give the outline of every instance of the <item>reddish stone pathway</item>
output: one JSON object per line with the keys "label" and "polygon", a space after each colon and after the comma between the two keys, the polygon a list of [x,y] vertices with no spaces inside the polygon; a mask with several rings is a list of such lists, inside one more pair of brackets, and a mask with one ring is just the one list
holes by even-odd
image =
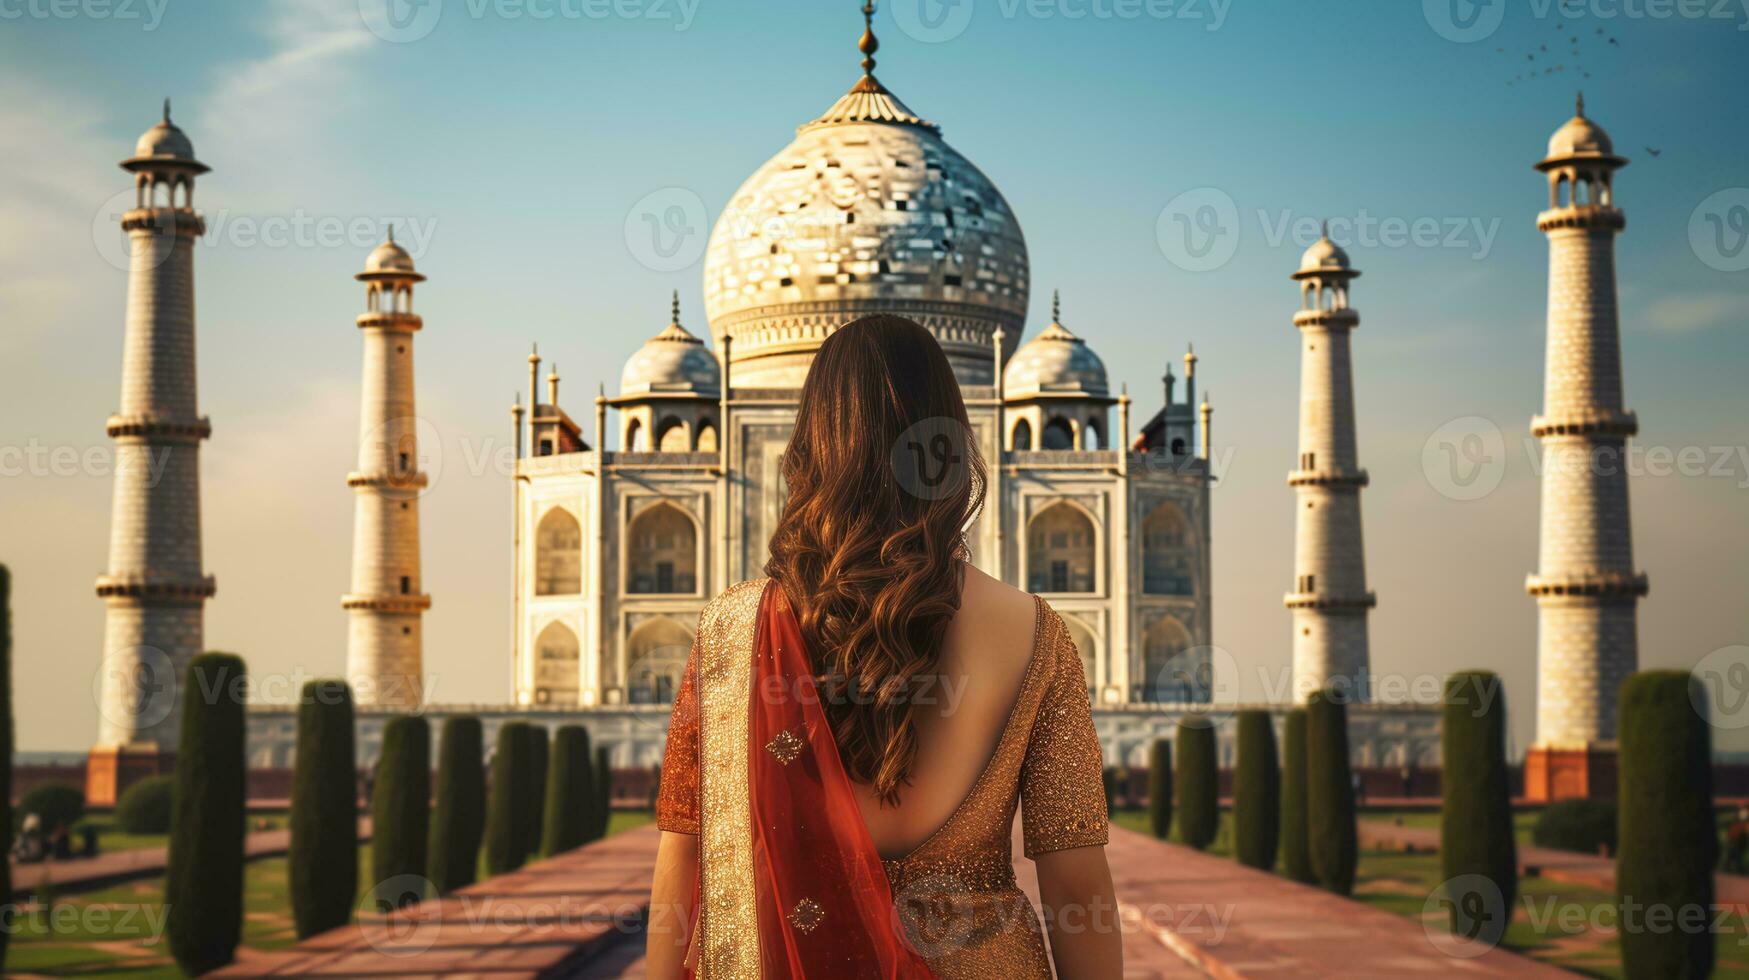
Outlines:
{"label": "reddish stone pathway", "polygon": [[[1615,864],[1612,858],[1521,844],[1518,848],[1518,858],[1521,874],[1610,891],[1615,888]],[[1400,826],[1382,821],[1361,820],[1358,826],[1363,847],[1435,852],[1439,848],[1440,832],[1437,828]],[[1715,873],[1715,903],[1749,909],[1749,876]]]}
{"label": "reddish stone pathway", "polygon": [[[1139,978],[1286,976],[1394,977],[1432,975],[1558,977],[1567,973],[1497,948],[1472,956],[1447,954],[1419,922],[1114,826],[1109,851],[1125,926],[1126,977]],[[256,953],[217,977],[466,975],[501,978],[642,976],[641,925],[659,832],[647,825],[386,918],[377,915],[278,953]],[[1016,877],[1036,902],[1036,882],[1031,861],[1016,861]]]}
{"label": "reddish stone pathway", "polygon": [[577,976],[584,963],[600,960],[628,941],[641,947],[640,926],[648,900],[659,832],[648,824],[572,852],[528,866],[390,916],[361,914],[359,922],[312,938],[288,950],[270,953],[238,951],[247,958],[209,977],[325,976],[330,977],[487,976],[498,978]]}

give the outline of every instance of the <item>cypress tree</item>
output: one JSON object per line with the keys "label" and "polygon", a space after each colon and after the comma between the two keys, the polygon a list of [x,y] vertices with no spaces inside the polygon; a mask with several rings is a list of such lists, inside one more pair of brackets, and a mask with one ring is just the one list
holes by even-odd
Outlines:
{"label": "cypress tree", "polygon": [[1270,713],[1264,710],[1244,710],[1237,715],[1237,770],[1234,788],[1235,857],[1241,864],[1270,871],[1274,866],[1279,837],[1280,781],[1274,731]]}
{"label": "cypress tree", "polygon": [[[10,598],[11,580],[9,568],[0,563],[0,826],[10,835],[13,824],[12,806],[13,762],[15,743],[11,677],[12,639]],[[0,909],[0,969],[4,968],[9,937],[14,928],[8,917],[13,914],[10,910]],[[9,903],[12,892],[10,860],[0,860],[0,904]]]}
{"label": "cypress tree", "polygon": [[608,835],[612,812],[612,778],[611,753],[609,747],[601,746],[596,749],[594,765],[595,797],[593,813],[594,819],[594,832],[590,840],[599,840]]}
{"label": "cypress tree", "polygon": [[530,723],[525,730],[529,744],[526,760],[529,770],[525,778],[529,791],[529,801],[523,815],[525,820],[524,835],[525,854],[529,857],[539,856],[543,837],[543,821],[545,810],[545,796],[548,776],[549,738],[547,729],[542,725]]}
{"label": "cypress tree", "polygon": [[191,661],[185,673],[164,896],[168,945],[177,964],[189,975],[199,975],[231,963],[241,936],[243,917],[246,773],[246,665],[241,657],[224,653],[204,653]]}
{"label": "cypress tree", "polygon": [[589,738],[586,728],[574,725],[561,727],[555,735],[546,791],[541,854],[550,856],[574,849],[585,842],[593,817],[594,792]]}
{"label": "cypress tree", "polygon": [[1698,681],[1685,671],[1650,671],[1634,674],[1623,684],[1619,695],[1618,844],[1616,875],[1623,973],[1630,978],[1704,978],[1713,971],[1716,938],[1712,929],[1717,836],[1713,813],[1710,733],[1707,720],[1696,707],[1707,702]]}
{"label": "cypress tree", "polygon": [[492,758],[485,840],[487,872],[496,875],[514,870],[523,864],[527,855],[525,840],[527,821],[523,814],[530,795],[526,783],[530,771],[525,757],[531,741],[524,733],[525,722],[509,722],[500,726],[495,751]]}
{"label": "cypress tree", "polygon": [[1171,742],[1165,738],[1157,738],[1152,744],[1150,754],[1149,779],[1149,807],[1150,829],[1157,839],[1166,840],[1170,834],[1173,811],[1172,787],[1173,781]]}
{"label": "cypress tree", "polygon": [[436,805],[432,820],[429,853],[430,877],[437,892],[444,894],[473,883],[477,876],[479,855],[485,824],[487,791],[484,767],[482,726],[478,717],[453,717],[446,720],[442,731]]}
{"label": "cypress tree", "polygon": [[1307,778],[1306,755],[1307,717],[1304,708],[1294,708],[1285,715],[1283,735],[1283,761],[1281,791],[1281,838],[1279,851],[1283,875],[1295,881],[1309,884],[1316,882],[1309,855],[1307,815]]}
{"label": "cypress tree", "polygon": [[1507,721],[1503,686],[1497,674],[1480,670],[1455,673],[1445,681],[1442,726],[1442,803],[1440,853],[1443,879],[1456,891],[1448,896],[1452,933],[1492,945],[1498,942],[1510,921],[1517,890],[1517,863],[1511,807],[1511,782],[1506,760]]}
{"label": "cypress tree", "polygon": [[1218,774],[1216,752],[1216,735],[1212,721],[1203,716],[1191,714],[1180,721],[1177,734],[1177,784],[1175,794],[1180,812],[1178,820],[1180,841],[1201,851],[1216,839],[1219,828]]}
{"label": "cypress tree", "polygon": [[288,870],[291,901],[298,937],[306,938],[345,924],[351,919],[358,882],[358,795],[353,704],[350,688],[343,680],[329,679],[306,683],[300,705],[289,824]]}
{"label": "cypress tree", "polygon": [[1306,793],[1307,835],[1310,863],[1319,884],[1336,894],[1347,895],[1352,891],[1358,856],[1357,826],[1349,756],[1344,693],[1331,688],[1312,693],[1306,707]]}
{"label": "cypress tree", "polygon": [[1105,766],[1102,771],[1102,785],[1105,801],[1108,816],[1116,812],[1117,779],[1118,779],[1116,767]]}
{"label": "cypress tree", "polygon": [[[401,716],[390,719],[384,727],[381,754],[377,766],[372,805],[372,876],[378,887],[395,878],[425,878],[427,869],[430,787],[430,728],[423,716]],[[384,894],[399,904],[417,896],[405,887]]]}

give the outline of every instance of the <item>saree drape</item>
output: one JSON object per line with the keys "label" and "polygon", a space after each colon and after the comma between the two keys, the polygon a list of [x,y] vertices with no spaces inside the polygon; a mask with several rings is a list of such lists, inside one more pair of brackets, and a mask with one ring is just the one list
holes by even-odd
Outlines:
{"label": "saree drape", "polygon": [[697,675],[700,716],[700,831],[698,952],[691,975],[707,978],[926,980],[935,974],[905,940],[882,863],[862,816],[817,693],[808,656],[794,615],[775,582],[760,591],[750,657],[746,649],[703,663]]}

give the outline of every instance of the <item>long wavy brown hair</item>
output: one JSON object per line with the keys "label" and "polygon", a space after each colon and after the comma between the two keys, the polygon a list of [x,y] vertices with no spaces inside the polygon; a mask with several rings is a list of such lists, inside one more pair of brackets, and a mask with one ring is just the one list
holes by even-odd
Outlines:
{"label": "long wavy brown hair", "polygon": [[971,434],[959,384],[940,345],[926,329],[906,318],[876,314],[856,320],[831,333],[816,353],[802,390],[794,434],[781,464],[788,495],[765,570],[781,587],[795,612],[815,670],[819,691],[846,770],[853,780],[871,785],[883,804],[896,805],[917,757],[914,712],[938,661],[946,629],[960,606],[966,529],[984,504],[985,467]]}

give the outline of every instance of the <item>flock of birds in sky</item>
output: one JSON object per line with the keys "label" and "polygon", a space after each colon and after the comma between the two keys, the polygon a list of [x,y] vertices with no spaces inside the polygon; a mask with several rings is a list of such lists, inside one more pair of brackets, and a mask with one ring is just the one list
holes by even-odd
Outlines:
{"label": "flock of birds in sky", "polygon": [[[1583,61],[1582,49],[1587,52],[1607,47],[1621,49],[1621,40],[1598,25],[1588,34],[1583,30],[1584,24],[1578,18],[1584,13],[1584,0],[1561,0],[1562,13],[1573,20],[1558,18],[1554,28],[1557,36],[1553,39],[1554,51],[1549,43],[1538,43],[1535,48],[1522,52],[1524,59],[1519,70],[1504,83],[1510,87],[1572,72],[1580,80],[1592,78],[1592,74]],[[1510,62],[1516,56],[1505,47],[1497,47],[1496,52]],[[1646,146],[1645,151],[1652,158],[1660,157],[1662,150]]]}

